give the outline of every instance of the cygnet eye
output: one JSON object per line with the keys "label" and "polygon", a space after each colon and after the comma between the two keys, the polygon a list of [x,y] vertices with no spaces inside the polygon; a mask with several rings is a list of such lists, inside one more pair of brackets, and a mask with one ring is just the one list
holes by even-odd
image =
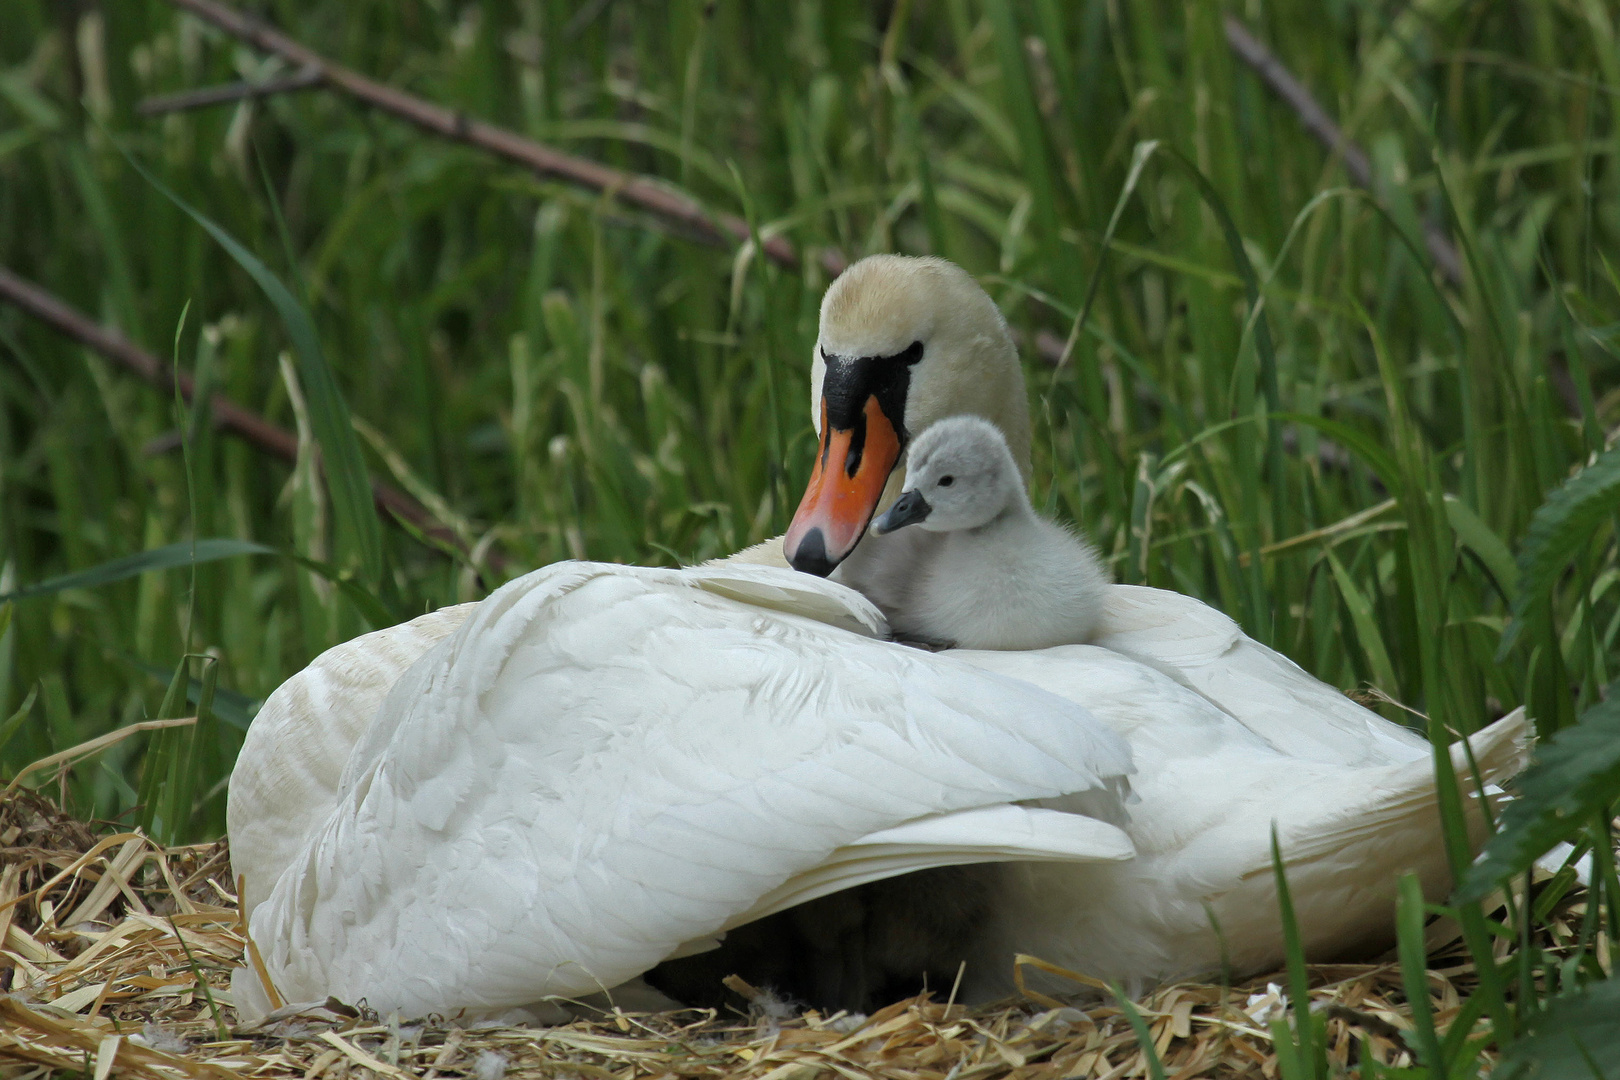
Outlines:
{"label": "cygnet eye", "polygon": [[941,477],[938,481],[939,486],[944,487],[949,487],[953,485],[954,481],[954,476],[950,475],[946,475]]}

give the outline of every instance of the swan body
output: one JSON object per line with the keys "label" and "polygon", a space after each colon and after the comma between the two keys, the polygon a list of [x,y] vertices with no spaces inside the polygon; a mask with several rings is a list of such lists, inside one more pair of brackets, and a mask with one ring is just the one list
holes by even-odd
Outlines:
{"label": "swan body", "polygon": [[702,948],[730,927],[849,886],[907,870],[991,859],[1122,860],[1133,852],[1121,831],[1100,819],[1015,803],[1089,793],[1117,809],[1131,761],[1125,743],[1076,704],[1027,684],[884,641],[882,616],[853,591],[783,569],[660,570],[562,562],[503,586],[397,681],[345,764],[334,809],[302,846],[250,922],[273,985],[290,1001],[338,997],[408,1014],[497,1011],[613,987],[686,948]]}
{"label": "swan body", "polygon": [[[1328,960],[1390,937],[1396,872],[1415,870],[1433,898],[1447,883],[1428,741],[1345,698],[1195,599],[1159,589],[1107,585],[1092,643],[1026,651],[960,649],[933,655],[883,641],[884,620],[859,594],[821,578],[906,549],[917,529],[873,536],[866,526],[902,493],[914,434],[951,415],[974,413],[999,428],[1021,473],[1028,475],[1029,422],[1018,358],[996,307],[966,273],[946,262],[883,256],[857,262],[827,290],[812,371],[817,467],[787,534],[718,564],[681,572],[562,563],[513,582],[479,604],[448,609],[334,648],[275,692],[255,721],[232,779],[228,826],[253,938],[279,991],[292,1000],[365,996],[373,1006],[491,1009],[612,986],[659,961],[709,949],[726,932],[842,890],[929,868],[1000,861],[960,998],[977,1001],[1007,989],[1013,952],[1027,952],[1091,974],[1138,983],[1214,968],[1221,953],[1211,911],[1238,972],[1262,969],[1282,959],[1268,849],[1274,821],[1311,958]],[[1528,728],[1522,709],[1470,737],[1484,782],[1471,816],[1527,758]],[[248,976],[235,999],[247,1015],[271,1004],[259,980]],[[1130,748],[1134,801],[1117,802],[1125,767],[1114,738]]]}
{"label": "swan body", "polygon": [[835,571],[835,578],[852,585],[879,605],[897,636],[973,649],[1029,650],[1090,641],[1100,621],[1108,576],[1091,547],[1064,528],[1037,515],[1030,505],[1018,467],[999,430],[980,417],[960,416],[940,420],[923,432],[909,450],[905,486],[900,496],[870,527],[879,537],[910,527],[913,541],[910,551],[885,550],[862,582]]}

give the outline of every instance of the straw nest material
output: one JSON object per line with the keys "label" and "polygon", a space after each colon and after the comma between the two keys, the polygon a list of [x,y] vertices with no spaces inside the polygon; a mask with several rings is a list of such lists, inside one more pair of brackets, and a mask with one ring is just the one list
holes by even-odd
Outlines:
{"label": "straw nest material", "polygon": [[[797,1014],[760,992],[749,1016],[697,1010],[652,1014],[610,1012],[555,1028],[461,1026],[431,1018],[403,1020],[330,999],[325,1008],[239,1028],[229,995],[229,970],[240,962],[245,940],[224,842],[163,849],[138,832],[93,827],[72,819],[36,795],[22,792],[0,804],[0,1077],[34,1078],[62,1070],[87,1077],[214,1078],[472,1077],[483,1080],[525,1076],[691,1078],[980,1080],[984,1078],[1133,1077],[1152,1075],[1130,1018],[1112,998],[1080,1008],[1037,994],[973,1009],[923,996],[895,1003],[870,1016]],[[1185,983],[1162,987],[1134,1004],[1169,1077],[1277,1076],[1272,1026],[1287,1009],[1280,973],[1231,986]],[[1392,962],[1312,968],[1312,1009],[1325,1014],[1332,1059],[1349,1064],[1368,1052],[1386,1065],[1410,1063],[1402,1033],[1411,1026],[1397,966]],[[1429,992],[1438,1021],[1449,1025],[1471,985],[1471,964],[1443,923],[1430,926]],[[1101,986],[1077,974],[1062,972],[1094,994]],[[1575,896],[1563,917],[1579,919],[1581,897]],[[1057,971],[1032,957],[1019,964]]]}

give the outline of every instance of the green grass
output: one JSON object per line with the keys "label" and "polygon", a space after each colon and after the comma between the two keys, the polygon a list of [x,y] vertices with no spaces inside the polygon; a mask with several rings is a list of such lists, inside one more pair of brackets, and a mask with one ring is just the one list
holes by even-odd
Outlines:
{"label": "green grass", "polygon": [[[362,72],[580,154],[651,175],[809,250],[938,252],[976,272],[1023,334],[1074,335],[1073,363],[1058,372],[1031,356],[1038,503],[1081,526],[1112,558],[1117,577],[1202,596],[1332,685],[1369,684],[1433,716],[1437,739],[1525,703],[1545,732],[1569,725],[1616,676],[1620,573],[1609,461],[1533,529],[1532,515],[1620,421],[1620,46],[1611,5],[1559,2],[1512,5],[1287,0],[1234,7],[1369,151],[1387,212],[1374,205],[1224,45],[1220,5],[1053,0],[713,5],[404,2],[361,4],[270,2],[278,24]],[[167,787],[162,822],[172,836],[220,832],[224,781],[252,705],[320,650],[386,619],[477,596],[506,576],[565,557],[668,563],[721,555],[783,530],[809,468],[807,361],[825,277],[698,245],[603,197],[547,182],[319,91],[147,120],[133,111],[141,97],[267,73],[265,60],[151,0],[76,9],[46,0],[10,0],[0,41],[0,259],[254,410],[307,433],[305,460],[289,470],[8,308],[0,315],[0,593],[191,539],[240,538],[315,562],[249,554],[16,601],[0,643],[0,719],[31,702],[20,722],[0,725],[0,775],[120,725],[193,709],[165,691],[184,654],[207,654],[175,694],[215,697],[206,724],[126,740],[71,774],[68,794],[85,813],[126,816],[183,754],[188,807]],[[360,517],[354,481],[364,466],[437,502],[473,546],[492,541],[507,561],[477,567]],[[1595,932],[1572,964],[1525,951],[1503,966],[1495,1024],[1602,971]],[[280,298],[132,166],[126,154],[242,245],[288,291]],[[343,404],[366,428],[329,493],[317,480],[307,449],[347,441]],[[1442,223],[1463,252],[1465,282],[1439,279],[1423,253],[1424,222]],[[1476,955],[1497,929],[1462,906]],[[1453,1075],[1469,1075],[1474,1050],[1447,1040]],[[173,431],[187,434],[185,453],[152,449]]]}

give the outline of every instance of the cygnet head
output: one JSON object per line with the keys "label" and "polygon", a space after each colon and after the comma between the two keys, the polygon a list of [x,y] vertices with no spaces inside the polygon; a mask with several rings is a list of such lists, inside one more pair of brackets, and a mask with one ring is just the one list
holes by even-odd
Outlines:
{"label": "cygnet head", "polygon": [[996,519],[1011,506],[1026,506],[1022,476],[999,429],[976,416],[958,416],[936,422],[917,438],[909,454],[904,491],[886,512],[871,523],[871,531],[878,536],[912,524],[928,531],[943,532],[980,527]]}
{"label": "cygnet head", "polygon": [[813,473],[784,541],[784,553],[794,568],[825,576],[855,549],[876,509],[899,492],[898,478],[912,438],[940,419],[960,414],[977,414],[1003,430],[1019,471],[1028,471],[1030,429],[1023,373],[1008,327],[993,301],[969,274],[944,259],[877,255],[854,264],[832,283],[823,299],[812,371],[812,414],[820,440]]}

